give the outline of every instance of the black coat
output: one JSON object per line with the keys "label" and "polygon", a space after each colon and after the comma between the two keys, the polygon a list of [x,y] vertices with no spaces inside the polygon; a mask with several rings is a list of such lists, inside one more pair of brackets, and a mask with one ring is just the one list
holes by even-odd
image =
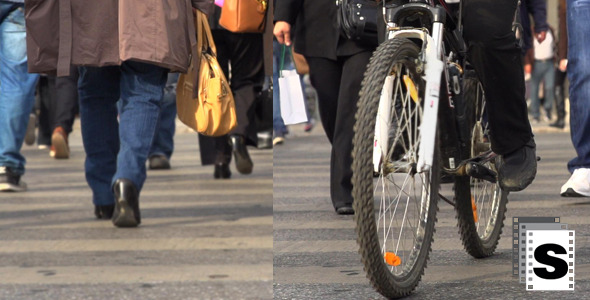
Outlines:
{"label": "black coat", "polygon": [[291,37],[294,41],[294,51],[308,57],[319,57],[332,59],[336,60],[337,56],[343,56],[352,55],[366,50],[367,48],[341,36],[337,23],[336,15],[337,9],[335,0],[280,0],[275,2],[274,21],[284,21],[289,23],[292,27]]}

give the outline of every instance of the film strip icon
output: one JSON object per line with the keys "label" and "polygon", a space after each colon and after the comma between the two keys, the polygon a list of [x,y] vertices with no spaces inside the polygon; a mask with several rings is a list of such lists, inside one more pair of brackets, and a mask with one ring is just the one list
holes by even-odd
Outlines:
{"label": "film strip icon", "polygon": [[526,249],[526,237],[525,235],[527,230],[555,230],[568,229],[568,224],[560,224],[560,217],[513,217],[513,258],[512,262],[513,270],[513,276],[519,277],[519,283],[526,283],[526,266],[527,262]]}
{"label": "film strip icon", "polygon": [[527,259],[526,268],[526,291],[544,291],[557,290],[574,291],[575,281],[575,230],[526,230],[526,255]]}

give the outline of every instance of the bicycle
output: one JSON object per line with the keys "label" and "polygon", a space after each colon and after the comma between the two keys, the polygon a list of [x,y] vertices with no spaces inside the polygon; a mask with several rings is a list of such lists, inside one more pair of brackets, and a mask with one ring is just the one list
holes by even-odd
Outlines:
{"label": "bicycle", "polygon": [[[357,239],[360,254],[368,278],[377,291],[388,298],[404,297],[415,289],[424,272],[433,240],[439,198],[455,206],[462,243],[469,254],[477,258],[487,257],[493,254],[499,241],[505,216],[508,192],[502,190],[497,182],[496,155],[490,150],[484,92],[481,84],[466,57],[466,47],[461,34],[461,3],[457,14],[443,0],[436,6],[433,0],[398,0],[384,2],[384,20],[387,26],[387,40],[381,43],[374,53],[363,80],[354,130],[353,149],[353,191]],[[455,202],[439,194],[441,178],[447,182],[453,182]]]}

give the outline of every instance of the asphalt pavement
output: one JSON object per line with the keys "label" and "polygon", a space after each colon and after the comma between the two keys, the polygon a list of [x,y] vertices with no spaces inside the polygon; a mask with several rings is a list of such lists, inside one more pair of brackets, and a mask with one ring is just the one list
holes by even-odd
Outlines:
{"label": "asphalt pavement", "polygon": [[95,220],[90,190],[85,181],[83,165],[85,157],[78,126],[70,136],[71,159],[57,160],[49,157],[48,150],[41,150],[33,146],[23,146],[22,152],[27,159],[26,173],[23,179],[28,185],[28,191],[21,193],[0,193],[0,299],[253,299],[272,299],[272,212],[272,150],[249,149],[255,168],[251,175],[240,175],[232,164],[231,180],[213,180],[213,166],[200,166],[197,134],[180,125],[175,138],[175,150],[171,160],[172,170],[149,170],[146,183],[140,197],[142,224],[137,228],[115,228],[110,221]]}
{"label": "asphalt pavement", "polygon": [[[543,159],[539,162],[537,179],[524,191],[510,194],[504,230],[495,256],[484,259],[475,259],[466,253],[461,243],[456,222],[454,208],[440,200],[433,248],[425,275],[410,299],[590,299],[590,252],[588,238],[590,234],[590,198],[560,198],[559,193],[560,187],[569,177],[565,163],[575,155],[568,130],[558,130],[542,124],[534,126],[537,145],[537,154]],[[299,125],[291,127],[292,134],[285,144],[274,148],[273,226],[274,230],[274,299],[383,299],[372,287],[366,278],[358,253],[353,217],[335,215],[329,196],[329,175],[330,147],[321,128],[314,129],[313,133],[305,133]],[[527,292],[524,284],[519,284],[517,278],[512,276],[511,219],[518,216],[560,216],[561,221],[576,231],[576,247],[575,292]],[[442,194],[453,197],[448,186]]]}

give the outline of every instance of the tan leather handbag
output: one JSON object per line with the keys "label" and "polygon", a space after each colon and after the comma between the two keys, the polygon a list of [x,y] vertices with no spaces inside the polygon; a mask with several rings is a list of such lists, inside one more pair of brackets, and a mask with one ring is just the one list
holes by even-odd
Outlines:
{"label": "tan leather handbag", "polygon": [[227,30],[238,33],[260,33],[264,32],[266,20],[267,0],[225,0],[222,9],[219,24]]}
{"label": "tan leather handbag", "polygon": [[298,74],[303,75],[305,75],[309,73],[309,66],[304,56],[292,50],[291,52],[294,64]]}
{"label": "tan leather handbag", "polygon": [[[227,134],[237,126],[237,120],[233,95],[228,82],[216,58],[216,49],[206,15],[197,10],[195,20],[197,40],[196,49],[193,53],[197,53],[199,57],[193,57],[187,74],[181,74],[177,86],[177,109],[179,119],[185,124],[203,135],[212,136],[219,136]],[[198,88],[197,98],[193,98],[194,88]],[[194,82],[197,82],[198,86],[194,87]],[[194,76],[198,76],[196,81]]]}

